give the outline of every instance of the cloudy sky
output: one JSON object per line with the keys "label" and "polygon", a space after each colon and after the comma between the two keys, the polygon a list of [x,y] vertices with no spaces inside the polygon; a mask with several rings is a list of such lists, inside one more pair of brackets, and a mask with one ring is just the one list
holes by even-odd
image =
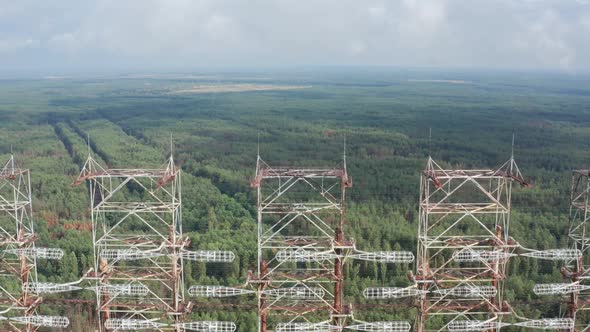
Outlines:
{"label": "cloudy sky", "polygon": [[590,0],[263,0],[100,0],[90,1],[68,0],[0,0],[0,71],[34,70],[171,69],[215,67],[302,66],[309,65],[361,65],[508,68],[535,68],[573,72],[590,70]]}

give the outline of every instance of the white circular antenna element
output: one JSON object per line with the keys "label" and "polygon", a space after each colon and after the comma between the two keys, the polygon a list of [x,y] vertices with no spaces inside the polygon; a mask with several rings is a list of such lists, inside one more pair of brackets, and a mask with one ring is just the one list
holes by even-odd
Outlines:
{"label": "white circular antenna element", "polygon": [[186,330],[189,330],[203,332],[234,332],[237,328],[235,324],[236,323],[224,321],[197,321],[195,322],[187,322],[175,325],[176,327],[180,327]]}
{"label": "white circular antenna element", "polygon": [[107,319],[105,322],[105,328],[110,329],[123,331],[146,330],[159,329],[168,325],[149,320],[131,319]]}
{"label": "white circular antenna element", "polygon": [[233,262],[235,258],[235,254],[230,251],[213,251],[202,250],[198,251],[182,251],[181,256],[185,259],[194,261],[209,262],[229,263]]}
{"label": "white circular antenna element", "polygon": [[49,316],[36,315],[32,316],[16,317],[10,318],[10,320],[15,322],[24,324],[28,324],[39,327],[45,327],[64,328],[68,327],[70,323],[68,317],[56,316]]}

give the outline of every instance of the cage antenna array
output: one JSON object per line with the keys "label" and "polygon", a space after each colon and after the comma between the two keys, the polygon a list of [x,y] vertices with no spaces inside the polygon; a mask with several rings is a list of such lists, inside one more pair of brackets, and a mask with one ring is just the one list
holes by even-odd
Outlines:
{"label": "cage antenna array", "polygon": [[[584,311],[590,308],[588,253],[590,246],[587,229],[590,218],[590,170],[573,171],[569,234],[572,246],[566,249],[533,250],[522,247],[509,233],[513,183],[529,188],[512,156],[498,169],[445,169],[429,157],[425,170],[421,172],[416,273],[408,275],[414,284],[408,287],[376,287],[364,289],[366,299],[414,299],[417,309],[415,331],[497,331],[508,326],[575,331],[577,326],[585,326],[582,331],[590,331]],[[36,247],[32,219],[30,171],[16,167],[13,156],[0,171],[0,325],[4,330],[35,331],[42,327],[66,328],[70,323],[66,317],[39,315],[38,310],[43,295],[85,289],[95,292],[99,331],[136,330],[234,332],[238,326],[231,321],[185,321],[193,306],[184,296],[184,260],[228,263],[235,259],[234,253],[226,251],[188,250],[191,241],[182,234],[181,172],[172,157],[160,168],[115,169],[103,167],[90,154],[73,185],[88,183],[91,210],[94,268],[83,278],[92,281],[91,287],[79,287],[82,280],[64,284],[37,281],[37,259],[60,259],[64,253],[60,249]],[[343,164],[335,167],[270,166],[257,155],[256,172],[251,182],[257,196],[257,264],[255,272],[249,272],[246,284],[240,287],[191,285],[188,291],[189,296],[217,298],[252,295],[257,299],[259,332],[353,331],[410,331],[411,323],[403,321],[384,321],[366,322],[355,319],[352,305],[344,303],[344,262],[354,260],[387,263],[413,263],[414,254],[404,251],[362,251],[345,235],[346,221],[345,212],[346,190],[352,187],[344,152]],[[568,317],[531,319],[514,316],[519,321],[510,323],[505,317],[516,314],[504,299],[504,282],[508,260],[517,256],[566,262],[562,272],[569,282],[535,285],[533,292],[538,295],[559,295],[567,298]],[[1,284],[17,276],[18,288]]]}

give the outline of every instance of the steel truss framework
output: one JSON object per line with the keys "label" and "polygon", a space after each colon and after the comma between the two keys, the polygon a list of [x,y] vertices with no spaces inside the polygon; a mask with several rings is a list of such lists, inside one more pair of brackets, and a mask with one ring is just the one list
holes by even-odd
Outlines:
{"label": "steel truss framework", "polygon": [[[352,249],[352,243],[346,240],[343,230],[345,219],[345,192],[352,184],[345,165],[336,168],[272,167],[267,164],[258,156],[255,176],[251,184],[257,191],[258,258],[256,275],[250,277],[250,283],[257,284],[259,311],[259,331],[266,332],[268,327],[286,320],[289,324],[306,323],[313,315],[323,321],[327,318],[333,325],[340,326],[350,314],[342,303],[343,279],[343,253]],[[269,322],[269,314],[277,315],[273,321]]]}
{"label": "steel truss framework", "polygon": [[563,327],[559,330],[568,331],[579,331],[586,332],[590,331],[590,324],[588,317],[590,306],[590,270],[587,263],[590,258],[590,238],[588,233],[590,218],[590,170],[573,170],[570,201],[570,225],[568,233],[571,245],[570,249],[564,249],[568,251],[563,259],[566,265],[560,270],[567,282],[563,283],[539,284],[534,287],[535,294],[543,296],[548,295],[555,295],[565,297],[567,306],[567,318],[561,318],[562,322],[568,320],[568,325]]}
{"label": "steel truss framework", "polygon": [[259,331],[265,332],[269,329],[276,331],[315,331],[351,329],[370,331],[403,330],[409,323],[396,321],[370,323],[358,321],[353,318],[351,307],[343,303],[343,265],[348,258],[385,263],[410,263],[414,261],[412,252],[365,252],[357,249],[354,243],[344,235],[346,189],[353,185],[346,168],[346,154],[341,165],[337,167],[271,167],[257,155],[256,173],[250,185],[257,190],[258,257],[256,273],[249,276],[248,284],[254,286],[254,291],[228,287],[216,286],[211,287],[201,286],[189,290],[193,296],[221,297],[255,293],[258,299]]}
{"label": "steel truss framework", "polygon": [[153,323],[153,328],[159,331],[182,330],[183,317],[189,309],[184,303],[183,250],[189,243],[188,239],[183,237],[181,219],[181,176],[171,156],[164,167],[157,169],[111,169],[102,167],[90,155],[74,185],[88,181],[91,207],[94,256],[94,275],[97,307],[101,332],[108,330],[117,322],[149,321]]}
{"label": "steel truss framework", "polygon": [[507,261],[518,245],[509,235],[512,183],[516,181],[523,186],[528,186],[512,157],[498,169],[464,170],[445,170],[429,157],[426,168],[421,174],[417,260],[415,281],[418,288],[413,292],[417,297],[418,314],[415,325],[416,331],[474,330],[473,326],[477,325],[477,330],[498,330],[505,325],[501,320],[510,311],[503,298],[503,283]]}
{"label": "steel truss framework", "polygon": [[[512,157],[498,169],[468,170],[445,170],[430,158],[421,178],[419,240],[417,270],[413,286],[366,288],[362,294],[369,299],[384,299],[417,298],[418,313],[415,329],[419,331],[498,331],[507,325],[534,329],[573,329],[574,320],[570,318],[529,319],[514,315],[520,322],[510,323],[503,321],[505,316],[515,313],[503,299],[503,283],[508,259],[517,256],[567,262],[582,257],[580,248],[536,250],[524,248],[509,236],[512,188],[513,182],[529,188]],[[255,285],[254,290],[243,287],[193,285],[189,290],[190,296],[220,298],[252,294],[257,297],[259,309],[259,331],[265,332],[270,328],[275,331],[341,331],[345,329],[363,331],[410,331],[411,325],[403,321],[364,322],[354,319],[351,307],[342,304],[342,265],[348,258],[385,263],[412,263],[415,257],[409,252],[363,252],[343,236],[345,189],[351,186],[345,165],[340,168],[271,167],[258,157],[256,175],[250,184],[258,191],[258,273],[249,275],[248,285]],[[548,284],[535,287],[536,295],[569,294],[590,289],[586,286],[577,284]]]}
{"label": "steel truss framework", "polygon": [[[567,288],[568,292],[553,292],[553,294],[566,294],[568,297],[569,317],[574,320],[574,325],[582,331],[590,331],[590,322],[581,320],[585,319],[581,317],[583,311],[587,320],[590,307],[590,270],[588,262],[590,258],[590,226],[590,169],[573,171],[572,180],[570,204],[570,221],[569,236],[574,249],[579,250],[582,254],[576,259],[572,259],[568,261],[563,272],[564,276],[571,280]],[[569,331],[575,331],[574,326]]]}
{"label": "steel truss framework", "polygon": [[0,326],[2,330],[17,331],[35,331],[40,327],[65,327],[70,323],[66,317],[40,316],[36,314],[42,300],[37,291],[28,286],[37,284],[37,259],[59,259],[64,255],[62,250],[50,248],[40,248],[35,246],[36,238],[32,215],[32,196],[29,170],[18,167],[12,155],[0,170],[0,309]]}
{"label": "steel truss framework", "polygon": [[[590,309],[590,269],[586,269],[590,242],[586,230],[590,215],[590,170],[573,171],[570,236],[574,248],[536,251],[521,247],[509,234],[512,187],[514,181],[528,187],[512,157],[498,169],[466,170],[445,170],[430,158],[421,176],[417,261],[415,285],[403,288],[368,288],[362,293],[368,299],[393,299],[412,297],[417,299],[418,314],[415,325],[416,331],[497,331],[510,325],[533,329],[552,329],[574,331],[580,326],[590,332],[587,322],[576,322],[577,312]],[[39,295],[86,289],[95,291],[100,331],[139,330],[175,331],[236,331],[234,322],[210,321],[184,322],[184,315],[191,311],[191,304],[184,301],[183,259],[207,262],[232,262],[236,255],[225,251],[188,251],[189,240],[182,235],[180,173],[171,156],[164,167],[156,169],[110,169],[102,167],[90,155],[74,185],[88,181],[91,204],[94,248],[94,272],[87,275],[95,283],[89,287],[78,287],[82,280],[66,284],[37,282],[36,259],[60,259],[64,254],[60,249],[36,247],[33,229],[29,171],[16,167],[13,156],[0,171],[0,278],[18,276],[19,288],[0,285],[0,324],[7,329],[18,331],[35,331],[40,327],[66,328],[70,323],[66,317],[36,315],[42,299]],[[346,156],[342,166],[333,168],[271,167],[258,156],[255,177],[250,184],[257,190],[258,253],[257,272],[249,275],[248,285],[255,288],[193,285],[189,290],[190,296],[223,297],[253,294],[258,298],[259,332],[266,332],[269,326],[275,331],[409,331],[410,323],[402,321],[363,322],[354,319],[351,307],[343,303],[343,264],[348,259],[390,263],[412,263],[415,257],[409,252],[363,252],[344,236],[346,189],[352,186],[346,167]],[[511,324],[503,320],[512,311],[502,297],[507,259],[517,256],[566,261],[563,271],[570,283],[536,285],[533,291],[538,295],[562,295],[568,297],[570,317],[529,320]]]}

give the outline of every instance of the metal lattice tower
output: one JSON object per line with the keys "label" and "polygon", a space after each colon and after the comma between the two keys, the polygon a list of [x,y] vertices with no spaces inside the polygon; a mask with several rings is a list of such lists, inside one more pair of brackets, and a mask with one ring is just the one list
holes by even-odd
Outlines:
{"label": "metal lattice tower", "polygon": [[[570,223],[569,236],[573,241],[575,248],[582,251],[582,254],[587,254],[588,250],[590,247],[590,237],[588,233],[588,224],[590,220],[590,170],[573,170],[570,205]],[[583,262],[575,261],[575,270],[580,271],[584,269]]]}
{"label": "metal lattice tower", "polygon": [[415,326],[415,331],[463,331],[498,330],[505,325],[501,319],[510,312],[503,299],[503,281],[505,277],[506,262],[518,245],[509,235],[512,185],[513,181],[528,187],[512,157],[498,169],[465,170],[455,169],[443,169],[429,156],[426,168],[421,175],[416,281],[417,289],[397,293],[398,295],[413,294],[417,295],[418,313]]}
{"label": "metal lattice tower", "polygon": [[[581,252],[580,256],[567,262],[566,266],[562,272],[571,282],[567,288],[568,292],[563,294],[568,294],[569,300],[569,316],[575,323],[579,312],[583,310],[590,310],[590,284],[588,281],[590,278],[590,269],[587,264],[590,257],[590,226],[590,169],[573,171],[571,191],[570,208],[570,226],[568,234],[573,244],[574,249]],[[581,331],[590,331],[590,326],[587,321]],[[554,294],[560,294],[555,291]],[[572,327],[571,332],[575,329]]]}
{"label": "metal lattice tower", "polygon": [[552,320],[552,324],[561,324],[559,330],[572,332],[577,331],[585,332],[590,331],[590,324],[588,324],[588,310],[590,310],[590,270],[588,266],[590,239],[588,235],[588,224],[590,220],[590,170],[573,170],[570,203],[570,225],[568,233],[571,245],[569,249],[556,250],[561,258],[565,263],[560,271],[567,281],[563,283],[537,284],[533,290],[536,295],[543,296],[561,296],[567,299],[565,303],[567,304],[566,312],[567,318],[557,318]]}
{"label": "metal lattice tower", "polygon": [[183,251],[189,242],[187,238],[183,238],[181,218],[181,176],[171,156],[164,167],[156,169],[115,169],[103,168],[90,155],[74,185],[88,181],[90,197],[94,254],[94,275],[97,307],[101,332],[123,327],[134,329],[145,328],[161,331],[183,331],[183,318],[188,309],[184,302]]}
{"label": "metal lattice tower", "polygon": [[363,322],[353,318],[351,306],[343,304],[343,263],[349,259],[385,263],[410,263],[414,261],[412,252],[392,251],[366,252],[357,249],[354,242],[345,236],[345,209],[346,189],[353,186],[346,167],[346,154],[344,150],[343,164],[337,167],[271,167],[257,155],[256,174],[250,185],[257,190],[258,256],[256,273],[249,276],[248,284],[255,287],[254,292],[238,288],[200,286],[188,291],[201,296],[218,297],[255,293],[258,300],[259,332],[274,331],[339,331],[345,328],[362,331],[409,331],[409,323],[401,321]]}
{"label": "metal lattice tower", "polygon": [[[345,165],[333,168],[279,167],[271,167],[258,156],[255,177],[250,184],[257,190],[258,258],[256,275],[251,277],[250,282],[258,285],[259,321],[259,332],[266,332],[269,325],[275,326],[273,330],[290,330],[287,324],[306,324],[310,317],[330,321],[332,325],[340,326],[349,314],[342,302],[343,294],[343,251],[351,249],[351,244],[345,238],[343,230],[345,219],[345,192],[352,184]],[[290,323],[279,323],[286,319]],[[276,316],[272,321],[271,315]]]}
{"label": "metal lattice tower", "polygon": [[15,331],[35,331],[40,327],[67,327],[69,323],[68,318],[55,316],[38,316],[37,311],[43,299],[39,294],[44,293],[34,286],[39,284],[37,277],[37,259],[58,259],[62,257],[64,252],[59,249],[41,248],[35,246],[36,237],[34,230],[30,176],[29,170],[20,168],[16,164],[13,155],[0,170],[0,300],[0,312],[2,316],[0,320],[0,326],[2,330]]}

